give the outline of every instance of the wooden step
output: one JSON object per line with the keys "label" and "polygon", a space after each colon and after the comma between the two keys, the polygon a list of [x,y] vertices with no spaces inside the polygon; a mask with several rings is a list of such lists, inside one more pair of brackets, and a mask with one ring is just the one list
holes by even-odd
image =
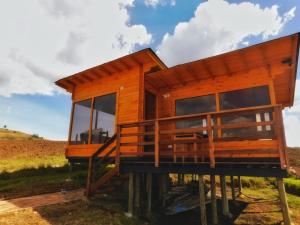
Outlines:
{"label": "wooden step", "polygon": [[113,168],[108,171],[96,181],[91,184],[91,191],[92,193],[96,192],[97,188],[98,189],[107,182],[114,176],[118,173],[118,171],[117,167],[115,167]]}

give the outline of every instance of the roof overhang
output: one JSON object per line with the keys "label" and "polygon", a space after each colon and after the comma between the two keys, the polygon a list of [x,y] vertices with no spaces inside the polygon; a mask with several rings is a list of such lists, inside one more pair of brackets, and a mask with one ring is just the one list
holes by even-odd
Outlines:
{"label": "roof overhang", "polygon": [[132,69],[134,67],[145,64],[153,62],[162,69],[166,69],[167,67],[154,52],[151,48],[147,48],[111,61],[94,67],[80,72],[70,76],[60,79],[54,83],[67,91],[72,93],[76,86],[84,84],[93,82],[100,79],[105,76],[110,76],[116,73],[119,73],[128,70]]}
{"label": "roof overhang", "polygon": [[277,103],[287,106],[292,106],[294,101],[295,84],[296,80],[297,69],[299,49],[299,41],[300,33],[290,35],[251,46],[226,53],[175,66],[167,69],[152,73],[146,75],[145,79],[151,84],[155,84],[156,88],[163,90],[167,88],[173,88],[177,86],[181,86],[191,82],[208,79],[214,79],[220,76],[238,76],[258,68],[264,68],[270,72],[274,82]]}

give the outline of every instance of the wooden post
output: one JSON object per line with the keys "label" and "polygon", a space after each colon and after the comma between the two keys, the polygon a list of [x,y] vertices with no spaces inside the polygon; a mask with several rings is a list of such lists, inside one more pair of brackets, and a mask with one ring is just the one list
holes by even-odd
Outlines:
{"label": "wooden post", "polygon": [[69,162],[68,164],[69,168],[69,172],[68,176],[69,174],[69,178],[71,181],[73,172],[73,167],[74,163],[73,162]]}
{"label": "wooden post", "polygon": [[151,213],[152,195],[152,175],[153,174],[149,173],[147,175],[147,185],[146,183],[147,187],[146,189],[147,195],[147,214],[149,217]]}
{"label": "wooden post", "polygon": [[222,214],[225,216],[230,216],[229,213],[229,208],[227,196],[226,189],[226,180],[224,175],[221,175],[220,178],[221,191],[222,199]]}
{"label": "wooden post", "polygon": [[211,168],[215,168],[215,164],[214,147],[213,136],[211,120],[211,116],[209,113],[207,116],[207,129],[209,144],[209,152],[210,162],[210,166]]}
{"label": "wooden post", "polygon": [[116,148],[115,163],[118,173],[119,173],[120,165],[120,146],[121,132],[122,130],[120,125],[117,125],[117,132],[116,136],[117,134],[116,141]]}
{"label": "wooden post", "polygon": [[140,208],[140,174],[138,173],[136,173],[135,178],[135,192],[134,205],[136,208]]}
{"label": "wooden post", "polygon": [[234,176],[230,176],[231,186],[232,200],[235,205],[236,203],[235,189],[233,188],[235,188],[234,185]]}
{"label": "wooden post", "polygon": [[93,159],[94,158],[90,157],[88,163],[89,163],[88,166],[87,182],[86,192],[86,196],[89,197],[91,194],[91,190],[93,171]]}
{"label": "wooden post", "polygon": [[129,173],[129,187],[128,202],[128,215],[130,218],[133,214],[133,208],[134,192],[134,175],[131,171],[131,173]]}
{"label": "wooden post", "polygon": [[239,195],[241,195],[242,191],[242,185],[241,176],[238,176],[238,185]]}
{"label": "wooden post", "polygon": [[279,190],[280,206],[282,211],[284,224],[287,225],[291,225],[291,221],[289,213],[288,203],[287,202],[285,189],[283,179],[281,178],[277,178],[278,192]]}
{"label": "wooden post", "polygon": [[163,185],[162,183],[163,187],[163,191],[162,202],[162,206],[165,207],[166,203],[166,196],[168,188],[168,174],[163,174],[163,180],[162,178],[163,182]]}
{"label": "wooden post", "polygon": [[199,189],[200,205],[200,215],[201,225],[207,225],[206,212],[206,201],[205,197],[204,182],[202,174],[200,177],[199,175]]}
{"label": "wooden post", "polygon": [[216,188],[215,175],[211,175],[210,177],[211,187],[211,203],[212,219],[212,223],[213,225],[217,225],[218,223],[217,205],[216,192]]}
{"label": "wooden post", "polygon": [[155,120],[155,167],[158,167],[159,165],[159,121],[157,120]]}

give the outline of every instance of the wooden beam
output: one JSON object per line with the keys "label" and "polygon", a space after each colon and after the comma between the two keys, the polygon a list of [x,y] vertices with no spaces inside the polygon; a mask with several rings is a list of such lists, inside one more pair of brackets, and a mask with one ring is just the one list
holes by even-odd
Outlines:
{"label": "wooden beam", "polygon": [[206,203],[205,194],[204,179],[202,175],[199,175],[199,189],[200,205],[200,222],[201,220],[200,224],[203,225],[207,225],[206,212]]}
{"label": "wooden beam", "polygon": [[129,70],[133,69],[122,59],[120,59],[119,58],[118,63],[128,70]]}
{"label": "wooden beam", "polygon": [[102,71],[107,75],[112,75],[112,72],[111,72],[102,66],[98,69],[101,71]]}
{"label": "wooden beam", "polygon": [[197,74],[193,68],[189,65],[188,64],[185,68],[185,70],[193,76],[195,80],[201,79],[197,76]]}
{"label": "wooden beam", "polygon": [[286,195],[284,183],[282,178],[277,178],[277,183],[279,195],[280,201],[280,206],[282,211],[283,217],[284,225],[291,225],[291,219],[290,217],[288,205]]}
{"label": "wooden beam", "polygon": [[226,180],[224,175],[221,175],[220,178],[221,191],[222,203],[222,213],[223,215],[228,217],[230,215],[229,210],[228,200],[227,196],[226,187]]}
{"label": "wooden beam", "polygon": [[186,83],[181,76],[181,74],[178,70],[177,68],[172,69],[175,71],[172,73],[174,78],[182,85],[184,86]]}
{"label": "wooden beam", "polygon": [[143,63],[138,60],[134,55],[131,55],[130,58],[134,63],[138,65],[142,65]]}
{"label": "wooden beam", "polygon": [[239,56],[239,58],[243,64],[245,69],[244,70],[249,73],[250,71],[250,70],[247,60],[246,56],[244,52],[244,50],[241,50],[237,51],[237,52]]}
{"label": "wooden beam", "polygon": [[159,121],[157,120],[155,120],[155,167],[159,167]]}
{"label": "wooden beam", "polygon": [[207,74],[213,79],[215,79],[215,77],[212,71],[211,70],[211,69],[207,63],[206,60],[201,60],[202,65]]}
{"label": "wooden beam", "polygon": [[215,175],[210,175],[210,179],[211,185],[210,183],[211,189],[211,203],[212,219],[212,223],[213,225],[217,225],[218,224],[218,220],[217,205],[216,190],[216,186]]}
{"label": "wooden beam", "polygon": [[134,194],[135,192],[134,202],[134,206],[139,209],[140,207],[140,175],[141,174],[137,173],[135,175],[135,189]]}
{"label": "wooden beam", "polygon": [[94,79],[89,76],[87,75],[89,74],[83,73],[79,75],[84,79],[89,82],[92,82]]}
{"label": "wooden beam", "polygon": [[134,175],[131,171],[131,173],[129,173],[129,184],[128,189],[129,187],[128,191],[129,189],[128,196],[128,216],[131,217],[132,217],[133,213],[133,208],[134,192]]}
{"label": "wooden beam", "polygon": [[232,200],[235,205],[236,203],[236,199],[235,190],[234,179],[234,178],[231,174],[230,178],[231,188]]}
{"label": "wooden beam", "polygon": [[221,58],[221,60],[223,64],[227,74],[229,75],[227,76],[231,76],[232,74],[230,73],[232,73],[230,68],[229,67],[229,66],[226,61],[226,57],[224,54]]}
{"label": "wooden beam", "polygon": [[153,174],[149,173],[147,175],[146,187],[147,199],[147,216],[150,216],[151,215],[152,203],[152,175]]}

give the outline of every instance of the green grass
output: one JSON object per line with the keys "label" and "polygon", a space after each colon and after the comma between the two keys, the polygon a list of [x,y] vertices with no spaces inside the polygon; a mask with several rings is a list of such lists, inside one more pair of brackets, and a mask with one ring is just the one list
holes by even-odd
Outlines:
{"label": "green grass", "polygon": [[0,173],[7,172],[13,172],[19,170],[32,168],[49,167],[47,166],[56,167],[61,167],[67,164],[67,161],[64,155],[51,155],[49,156],[43,156],[31,158],[25,158],[27,157],[21,158],[0,159]]}
{"label": "green grass", "polygon": [[70,180],[69,174],[69,170],[67,166],[62,167],[42,167],[35,169],[25,169],[10,173],[6,172],[0,174],[0,198],[12,198],[32,195],[52,192],[59,191],[63,189],[67,190],[82,187],[85,185],[86,173],[86,169],[81,166],[75,169]]}
{"label": "green grass", "polygon": [[287,192],[293,194],[300,196],[300,179],[298,179],[291,177],[292,178],[288,178],[284,179],[284,181],[285,187]]}
{"label": "green grass", "polygon": [[43,139],[43,138],[36,134],[28,134],[23,132],[11,130],[10,129],[0,128],[0,140],[39,140]]}

